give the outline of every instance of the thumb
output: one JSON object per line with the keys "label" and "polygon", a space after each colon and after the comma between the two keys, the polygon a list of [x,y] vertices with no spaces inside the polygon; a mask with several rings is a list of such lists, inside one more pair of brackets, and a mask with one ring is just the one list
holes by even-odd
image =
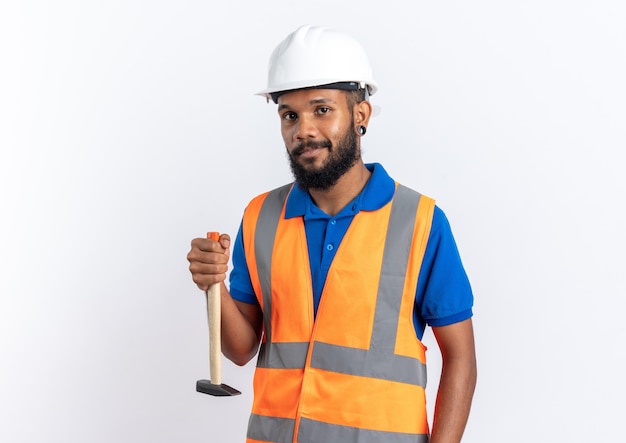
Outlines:
{"label": "thumb", "polygon": [[227,234],[221,234],[219,240],[220,244],[225,251],[226,256],[230,256],[230,244],[231,240],[229,235]]}

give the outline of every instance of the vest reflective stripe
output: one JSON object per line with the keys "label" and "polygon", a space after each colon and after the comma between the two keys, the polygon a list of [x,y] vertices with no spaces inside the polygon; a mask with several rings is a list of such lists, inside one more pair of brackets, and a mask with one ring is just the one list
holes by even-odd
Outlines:
{"label": "vest reflective stripe", "polygon": [[[420,362],[416,363],[413,359],[391,353],[357,349],[318,342],[313,351],[311,361],[311,367],[347,374],[381,378],[426,387],[426,365]],[[302,343],[272,343],[272,354],[266,352],[266,343],[262,343],[256,367],[279,369],[294,369],[303,368],[306,359],[309,346],[308,342]]]}
{"label": "vest reflective stripe", "polygon": [[255,414],[250,415],[247,438],[263,442],[288,443],[292,443],[295,426],[295,420],[283,418],[262,416]]}
{"label": "vest reflective stripe", "polygon": [[377,378],[426,387],[426,365],[411,358],[369,350],[363,350],[339,346],[318,342],[314,346],[311,362],[311,367],[352,375]]}
{"label": "vest reflective stripe", "polygon": [[309,342],[275,343],[272,344],[272,353],[266,352],[266,342],[261,344],[257,363],[257,367],[280,369],[292,369],[303,368],[307,355],[309,347]]}
{"label": "vest reflective stripe", "polygon": [[362,443],[428,443],[429,439],[428,435],[421,435],[397,433],[354,428],[319,422],[303,418],[300,423],[298,437],[298,443],[317,443],[321,442]]}
{"label": "vest reflective stripe", "polygon": [[[261,235],[254,234],[254,247],[260,284],[263,296],[262,295],[263,309],[271,313],[271,288],[270,283],[272,254],[276,233],[276,228],[278,224],[286,198],[293,184],[288,184],[272,191],[268,194],[263,203],[256,226],[256,231],[261,233]],[[264,316],[264,333],[267,341],[271,341],[272,336],[271,331],[270,316]]]}
{"label": "vest reflective stripe", "polygon": [[[264,338],[259,355],[255,377],[255,400],[248,433],[249,442],[300,442],[339,441],[364,443],[383,441],[403,443],[428,442],[428,427],[424,403],[426,376],[424,350],[412,327],[412,308],[417,278],[432,219],[433,201],[401,185],[397,187],[392,203],[378,211],[357,213],[345,237],[354,239],[341,244],[329,273],[322,300],[328,299],[327,314],[317,314],[322,319],[313,324],[308,303],[312,306],[309,287],[308,262],[303,222],[301,218],[284,219],[284,204],[292,185],[288,185],[259,197],[252,202],[244,217],[244,245],[254,288],[264,313]],[[339,324],[332,313],[352,311],[357,306],[356,328],[350,326],[352,316],[344,317]],[[356,305],[352,302],[359,293],[363,294]],[[346,336],[342,324],[346,326],[352,336]],[[278,248],[277,263],[271,263]],[[338,333],[344,337],[336,341],[333,337]],[[274,336],[273,326],[277,326],[278,335]],[[275,302],[280,310],[273,312]],[[281,272],[272,269],[280,265]]]}
{"label": "vest reflective stripe", "polygon": [[[317,422],[307,419],[301,419],[298,443],[305,443],[332,442],[349,443],[353,442],[366,443],[428,443],[428,435],[403,434],[359,429]],[[248,438],[258,441],[267,441],[279,443],[292,443],[295,420],[263,416],[252,414],[249,421],[249,426],[252,431],[248,433]]]}

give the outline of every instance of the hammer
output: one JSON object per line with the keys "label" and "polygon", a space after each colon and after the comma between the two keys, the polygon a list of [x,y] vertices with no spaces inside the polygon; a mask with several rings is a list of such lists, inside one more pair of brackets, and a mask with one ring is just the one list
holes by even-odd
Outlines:
{"label": "hammer", "polygon": [[[209,358],[210,374],[211,380],[198,380],[196,384],[196,391],[214,396],[233,396],[241,394],[241,392],[221,382],[221,313],[220,284],[217,283],[210,286],[206,292],[208,321],[209,329]],[[218,241],[220,236],[218,232],[207,232],[207,238]]]}

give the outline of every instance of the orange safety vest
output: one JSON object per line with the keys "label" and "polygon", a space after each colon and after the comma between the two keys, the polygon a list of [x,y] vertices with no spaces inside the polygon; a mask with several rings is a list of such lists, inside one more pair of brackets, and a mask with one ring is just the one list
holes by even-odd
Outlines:
{"label": "orange safety vest", "polygon": [[254,397],[247,435],[247,443],[271,442],[280,443],[348,442],[353,443],[428,443],[429,433],[425,397],[426,375],[426,348],[417,337],[413,325],[413,310],[418,276],[430,231],[435,201],[401,185],[397,185],[394,198],[379,210],[359,212],[352,221],[337,251],[328,273],[317,314],[314,320],[312,285],[303,217],[285,218],[285,202],[292,185],[287,185],[256,197],[246,208],[243,221],[243,241],[252,284],[263,312],[264,332],[254,377]]}

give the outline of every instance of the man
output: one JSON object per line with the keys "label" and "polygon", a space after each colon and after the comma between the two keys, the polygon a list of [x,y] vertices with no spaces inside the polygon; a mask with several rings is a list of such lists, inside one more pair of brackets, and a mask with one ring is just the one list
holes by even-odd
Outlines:
{"label": "man", "polygon": [[[224,233],[218,241],[194,239],[188,257],[193,280],[203,291],[216,282],[222,285],[222,348],[225,356],[240,366],[246,364],[260,350],[254,378],[254,398],[247,436],[247,442],[399,442],[459,443],[467,421],[476,379],[476,368],[472,322],[472,292],[445,215],[431,199],[394,182],[380,164],[363,164],[359,138],[365,135],[372,111],[369,96],[377,91],[367,56],[361,46],[351,37],[326,28],[302,26],[287,37],[272,54],[267,87],[260,94],[277,103],[282,133],[295,182],[256,197],[247,207],[233,249],[230,293],[224,284],[230,253],[230,237]],[[442,354],[442,371],[431,433],[425,407],[426,359],[421,339],[427,323],[431,326]]]}

